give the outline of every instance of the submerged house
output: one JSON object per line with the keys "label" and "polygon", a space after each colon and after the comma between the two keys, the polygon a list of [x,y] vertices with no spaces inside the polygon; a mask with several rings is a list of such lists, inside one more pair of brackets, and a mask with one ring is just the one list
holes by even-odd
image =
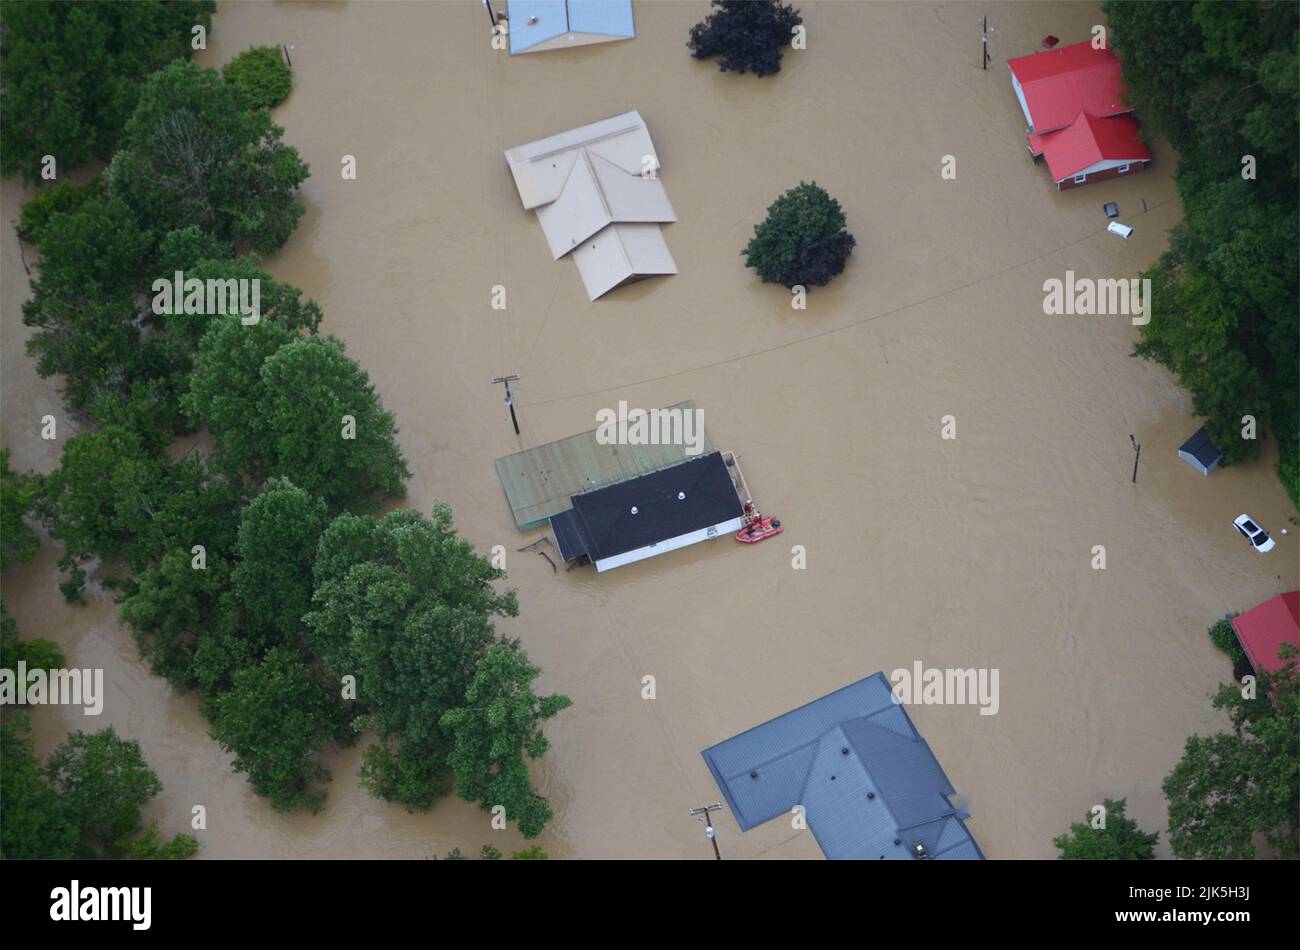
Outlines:
{"label": "submerged house", "polygon": [[1034,53],[1009,60],[1013,88],[1027,123],[1028,150],[1034,158],[1044,157],[1057,190],[1067,190],[1086,183],[1132,174],[1146,169],[1153,157],[1141,140],[1132,107],[1125,103],[1120,61],[1110,49],[1096,49],[1087,41]]}
{"label": "submerged house", "polygon": [[982,859],[984,855],[963,822],[969,815],[948,802],[954,790],[930,748],[916,730],[904,706],[896,703],[886,676],[879,672],[704,750],[702,754],[742,831],[776,818],[789,818],[794,807],[803,806],[806,823],[827,859]]}
{"label": "submerged house", "polygon": [[572,507],[549,519],[557,545],[565,562],[587,558],[601,572],[704,541],[734,533],[744,527],[744,509],[722,453],[716,452],[571,498]]}
{"label": "submerged house", "polygon": [[610,42],[633,38],[635,34],[631,0],[509,0],[507,8],[509,47],[511,55]]}
{"label": "submerged house", "polygon": [[1277,656],[1283,644],[1289,643],[1300,648],[1300,591],[1293,591],[1272,597],[1244,613],[1232,618],[1231,623],[1242,647],[1256,672],[1274,673],[1282,667],[1283,661]]}
{"label": "submerged house", "polygon": [[661,224],[677,220],[658,173],[660,163],[644,121],[637,111],[632,111],[507,150],[505,156],[525,210],[535,210],[554,259],[572,257],[591,301],[617,287],[648,276],[678,273],[662,233]]}
{"label": "submerged house", "polygon": [[1204,425],[1186,441],[1178,450],[1178,456],[1202,474],[1207,476],[1219,465],[1224,453],[1214,445]]}

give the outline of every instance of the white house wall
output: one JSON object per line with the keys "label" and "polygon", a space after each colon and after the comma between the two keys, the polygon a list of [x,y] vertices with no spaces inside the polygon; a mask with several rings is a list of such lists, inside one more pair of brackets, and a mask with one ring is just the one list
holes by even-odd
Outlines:
{"label": "white house wall", "polygon": [[743,516],[734,519],[618,555],[594,562],[598,572],[615,568],[697,543],[739,531],[744,525]]}

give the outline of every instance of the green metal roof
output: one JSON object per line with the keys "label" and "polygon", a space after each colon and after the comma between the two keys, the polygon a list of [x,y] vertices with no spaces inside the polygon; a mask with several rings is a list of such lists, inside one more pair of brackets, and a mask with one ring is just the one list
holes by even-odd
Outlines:
{"label": "green metal roof", "polygon": [[[571,496],[596,488],[604,487],[711,453],[716,449],[705,430],[702,455],[687,455],[686,446],[678,444],[630,445],[602,444],[596,440],[597,427],[588,431],[497,459],[496,469],[518,528],[527,531],[544,524],[551,516],[571,508]],[[692,399],[666,408],[694,412],[696,408]]]}

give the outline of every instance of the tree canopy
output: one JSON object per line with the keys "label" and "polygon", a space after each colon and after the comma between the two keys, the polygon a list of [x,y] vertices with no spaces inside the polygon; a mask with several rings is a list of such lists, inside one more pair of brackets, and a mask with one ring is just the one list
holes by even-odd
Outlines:
{"label": "tree canopy", "polygon": [[799,11],[776,0],[712,0],[712,6],[718,8],[705,19],[691,28],[688,43],[692,56],[700,60],[718,57],[720,71],[752,72],[759,77],[780,72],[783,49],[791,44],[794,28],[803,23]]}
{"label": "tree canopy", "polygon": [[154,73],[145,84],[107,172],[110,190],[130,207],[142,227],[160,239],[167,232],[195,224],[228,242],[247,243],[260,254],[272,253],[288,239],[304,209],[296,200],[297,189],[308,176],[308,167],[293,148],[281,143],[282,129],[272,123],[266,108],[250,108],[242,95],[212,70],[179,60]]}
{"label": "tree canopy", "polygon": [[0,33],[0,174],[21,173],[28,182],[40,177],[43,155],[54,155],[60,176],[93,159],[108,159],[120,130],[133,110],[143,77],[170,60],[192,55],[192,27],[210,28],[215,2],[142,2],[124,3],[11,0],[4,5],[4,29]]}
{"label": "tree canopy", "polygon": [[1056,837],[1052,842],[1061,852],[1059,858],[1070,860],[1128,860],[1153,858],[1158,833],[1143,833],[1133,821],[1125,816],[1126,800],[1105,799],[1104,827],[1094,827],[1092,813],[1087,814],[1083,823],[1071,823],[1070,834]]}
{"label": "tree canopy", "polygon": [[823,286],[843,270],[856,241],[845,228],[846,218],[838,202],[814,182],[803,183],[780,196],[768,209],[767,219],[755,226],[753,237],[743,252],[747,266],[755,268],[764,282],[775,282],[787,287],[801,286]]}
{"label": "tree canopy", "polygon": [[1187,738],[1183,757],[1162,785],[1168,802],[1170,842],[1175,856],[1182,858],[1253,858],[1256,854],[1255,836],[1260,834],[1280,858],[1300,858],[1300,706],[1295,648],[1288,644],[1283,647],[1284,666],[1276,674],[1259,673],[1253,697],[1237,684],[1222,684],[1211,702],[1215,708],[1228,711],[1233,731]]}
{"label": "tree canopy", "polygon": [[30,561],[39,548],[39,538],[33,529],[24,520],[34,509],[40,485],[36,478],[13,471],[10,464],[10,450],[4,447],[0,452],[0,570],[12,563]]}
{"label": "tree canopy", "polygon": [[465,693],[465,704],[444,714],[441,721],[454,739],[449,761],[457,776],[457,792],[463,800],[480,803],[485,809],[503,805],[507,819],[515,820],[525,837],[537,837],[553,815],[548,801],[533,789],[526,760],[540,758],[550,746],[539,725],[572,704],[567,696],[556,694],[538,698],[531,685],[540,672],[515,645],[499,644],[490,648],[478,663],[474,676]]}
{"label": "tree canopy", "polygon": [[327,793],[321,785],[330,775],[319,762],[318,753],[332,742],[346,741],[349,736],[346,726],[346,711],[336,692],[310,669],[294,648],[277,647],[269,651],[259,664],[246,666],[233,674],[233,687],[212,697],[207,705],[212,737],[235,756],[233,770],[247,774],[254,791],[268,798],[275,811],[289,811],[303,806],[316,813],[322,807]]}
{"label": "tree canopy", "polygon": [[1300,194],[1295,144],[1300,135],[1300,13],[1294,3],[1251,0],[1236,3],[1105,0],[1115,48],[1122,63],[1128,95],[1142,121],[1168,139],[1181,156],[1176,179],[1186,219],[1171,232],[1169,251],[1144,275],[1152,280],[1152,320],[1142,328],[1136,354],[1163,364],[1176,374],[1228,465],[1258,456],[1260,439],[1243,437],[1247,415],[1255,418],[1259,435],[1270,429],[1280,445],[1279,473],[1293,501],[1300,507],[1300,309],[1297,237]]}
{"label": "tree canopy", "polygon": [[292,74],[284,59],[280,48],[272,46],[250,48],[237,56],[223,68],[222,73],[224,79],[239,92],[247,106],[251,108],[270,108],[276,106],[287,97],[292,87]]}

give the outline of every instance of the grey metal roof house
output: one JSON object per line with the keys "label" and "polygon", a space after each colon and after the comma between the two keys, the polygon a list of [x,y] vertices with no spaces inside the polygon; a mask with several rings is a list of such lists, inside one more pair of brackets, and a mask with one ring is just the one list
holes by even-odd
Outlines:
{"label": "grey metal roof house", "polygon": [[1203,426],[1179,448],[1178,456],[1204,475],[1208,475],[1217,467],[1223,456],[1223,452],[1216,447],[1212,442],[1206,428]]}
{"label": "grey metal roof house", "polygon": [[788,818],[797,804],[804,807],[807,826],[828,859],[984,859],[982,852],[963,822],[970,815],[954,807],[947,798],[955,792],[934,754],[912,724],[904,706],[896,703],[886,676],[879,672],[704,750],[702,754],[742,831],[783,816]]}
{"label": "grey metal roof house", "polygon": [[549,518],[561,555],[567,562],[586,555],[599,572],[742,529],[744,510],[721,452],[714,452],[678,464],[572,497],[572,507]]}

